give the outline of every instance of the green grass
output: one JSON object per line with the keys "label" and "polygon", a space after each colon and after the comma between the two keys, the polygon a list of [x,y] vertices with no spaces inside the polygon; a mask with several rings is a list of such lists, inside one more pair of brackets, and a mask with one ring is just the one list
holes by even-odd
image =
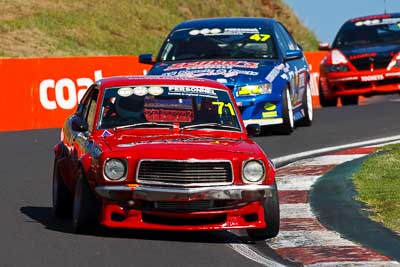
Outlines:
{"label": "green grass", "polygon": [[387,227],[397,232],[400,232],[400,145],[388,145],[379,149],[377,153],[367,159],[363,164],[359,172],[355,173],[353,177],[355,186],[358,193],[357,199],[367,204],[371,215],[371,219],[384,224]]}
{"label": "green grass", "polygon": [[43,0],[39,1],[29,0],[3,0],[0,16],[0,55],[7,57],[36,57],[90,55],[136,55],[142,53],[156,53],[167,34],[176,24],[189,19],[209,17],[238,16],[273,17],[283,22],[305,50],[317,50],[318,41],[313,33],[303,26],[291,9],[280,0],[265,1],[261,0],[248,0],[244,1],[230,0],[210,0],[206,1],[188,0],[110,0],[106,1],[76,0]]}

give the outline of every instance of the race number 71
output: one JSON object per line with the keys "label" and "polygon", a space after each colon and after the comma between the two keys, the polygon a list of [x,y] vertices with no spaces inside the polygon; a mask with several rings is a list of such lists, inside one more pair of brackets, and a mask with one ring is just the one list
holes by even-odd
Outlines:
{"label": "race number 71", "polygon": [[223,108],[226,107],[229,109],[230,113],[232,116],[236,114],[235,113],[231,103],[226,103],[218,101],[212,102],[213,105],[218,105],[218,115],[222,115],[223,111]]}

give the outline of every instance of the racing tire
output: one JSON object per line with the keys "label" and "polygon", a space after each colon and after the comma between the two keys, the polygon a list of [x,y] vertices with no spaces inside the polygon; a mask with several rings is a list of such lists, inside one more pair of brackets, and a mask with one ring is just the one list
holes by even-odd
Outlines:
{"label": "racing tire", "polygon": [[247,233],[250,238],[255,241],[269,239],[277,236],[279,232],[280,224],[280,215],[279,204],[278,191],[276,185],[276,181],[274,184],[276,189],[273,193],[272,197],[269,197],[265,199],[263,204],[264,208],[264,218],[267,224],[267,227],[258,229],[247,229]]}
{"label": "racing tire", "polygon": [[73,201],[71,192],[65,184],[63,179],[58,168],[57,158],[54,161],[53,169],[52,192],[52,205],[53,213],[56,217],[65,218],[70,217],[72,213]]}
{"label": "racing tire", "polygon": [[94,231],[97,227],[99,223],[99,218],[101,210],[101,204],[94,194],[90,188],[88,183],[86,179],[82,173],[77,181],[75,189],[73,211],[73,229],[75,233],[88,233]]}
{"label": "racing tire", "polygon": [[341,97],[341,101],[342,105],[358,105],[358,99],[359,99],[358,95],[354,95],[356,96],[343,96]]}
{"label": "racing tire", "polygon": [[290,92],[288,88],[287,88],[283,91],[282,98],[282,115],[283,121],[282,125],[278,131],[284,134],[289,134],[293,132],[294,126],[294,119],[293,108],[290,96]]}
{"label": "racing tire", "polygon": [[[320,105],[323,107],[336,107],[337,105],[338,100],[337,97],[332,98],[330,99],[326,98],[326,97],[321,89],[320,88],[319,90],[319,97]],[[322,86],[320,85],[319,85],[319,88]]]}
{"label": "racing tire", "polygon": [[305,91],[305,95],[303,96],[302,103],[304,109],[305,117],[300,120],[299,119],[298,125],[301,126],[310,126],[312,125],[313,115],[313,106],[312,99],[311,88],[309,83],[307,83],[307,87]]}

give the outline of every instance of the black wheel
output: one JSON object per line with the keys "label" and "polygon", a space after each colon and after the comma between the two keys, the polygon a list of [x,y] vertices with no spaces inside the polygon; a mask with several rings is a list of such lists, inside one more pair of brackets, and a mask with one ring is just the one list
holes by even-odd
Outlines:
{"label": "black wheel", "polygon": [[288,88],[287,88],[283,91],[282,98],[282,113],[283,123],[281,127],[280,132],[284,134],[289,134],[293,132],[294,126],[294,119],[292,101],[291,102],[290,92]]}
{"label": "black wheel", "polygon": [[63,179],[58,168],[57,158],[54,160],[53,171],[52,192],[52,196],[53,212],[56,217],[70,217],[72,213],[72,203],[73,205],[72,195],[70,191],[65,184]]}
{"label": "black wheel", "polygon": [[[275,237],[279,234],[280,220],[280,214],[279,205],[278,192],[279,191],[275,190],[272,196],[264,200],[264,217],[267,224],[267,228],[255,229],[247,229],[247,233],[250,238],[254,240],[263,240]],[[277,190],[276,183],[275,183],[275,187]]]}
{"label": "black wheel", "polygon": [[341,101],[342,105],[358,105],[358,96],[356,95],[354,96],[343,96],[341,97]]}
{"label": "black wheel", "polygon": [[98,225],[99,218],[101,209],[101,205],[99,201],[91,190],[87,181],[83,174],[81,174],[76,184],[75,191],[73,209],[73,228],[76,233],[87,233],[93,231]]}
{"label": "black wheel", "polygon": [[[337,97],[332,98],[330,99],[326,98],[326,97],[321,89],[319,89],[319,95],[320,105],[323,107],[332,107],[337,106]],[[321,85],[319,85],[319,88],[321,88]]]}
{"label": "black wheel", "polygon": [[313,115],[313,107],[311,89],[309,83],[307,83],[307,87],[304,94],[302,101],[302,104],[304,109],[305,117],[301,119],[298,123],[299,126],[310,126],[312,125]]}

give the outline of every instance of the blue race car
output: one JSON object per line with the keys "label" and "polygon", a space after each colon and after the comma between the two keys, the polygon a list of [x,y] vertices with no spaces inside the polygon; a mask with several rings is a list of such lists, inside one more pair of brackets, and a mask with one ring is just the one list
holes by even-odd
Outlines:
{"label": "blue race car", "polygon": [[151,54],[140,55],[139,59],[140,63],[154,64],[148,74],[153,75],[195,77],[213,79],[225,85],[232,90],[246,126],[250,125],[261,126],[277,125],[280,132],[290,134],[293,130],[295,125],[310,126],[313,118],[313,110],[308,65],[301,48],[294,40],[283,25],[275,19],[261,18],[212,18],[187,21],[178,25],[172,30],[163,44],[155,61]]}

